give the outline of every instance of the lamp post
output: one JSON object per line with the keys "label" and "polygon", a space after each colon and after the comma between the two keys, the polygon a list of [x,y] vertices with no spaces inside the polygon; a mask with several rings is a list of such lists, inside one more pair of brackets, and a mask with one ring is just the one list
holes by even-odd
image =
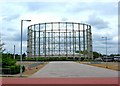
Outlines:
{"label": "lamp post", "polygon": [[14,60],[15,58],[15,44],[14,46]]}
{"label": "lamp post", "polygon": [[31,22],[30,21],[32,20],[21,20],[21,48],[20,61],[21,65],[20,66],[20,77],[22,77],[22,38],[23,26],[23,21]]}
{"label": "lamp post", "polygon": [[106,43],[106,61],[105,59],[106,63],[106,66],[105,66],[107,69],[107,37],[101,37],[105,39]]}

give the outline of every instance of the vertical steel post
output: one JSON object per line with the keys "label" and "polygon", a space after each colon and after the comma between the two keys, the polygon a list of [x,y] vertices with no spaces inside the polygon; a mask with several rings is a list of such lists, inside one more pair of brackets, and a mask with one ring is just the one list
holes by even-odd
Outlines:
{"label": "vertical steel post", "polygon": [[55,46],[56,48],[55,37],[55,31],[54,34],[54,57],[55,55],[55,48],[56,50]]}
{"label": "vertical steel post", "polygon": [[27,57],[31,56],[30,55],[30,31],[28,26],[27,35]]}
{"label": "vertical steel post", "polygon": [[67,36],[67,23],[66,21],[66,56],[68,59],[68,54],[67,56],[68,52],[67,51],[68,51],[67,46],[68,48],[67,39],[68,39]]}
{"label": "vertical steel post", "polygon": [[80,24],[78,24],[78,28],[79,34],[79,60],[80,62],[81,54],[81,45],[80,34]]}
{"label": "vertical steel post", "polygon": [[64,34],[64,56],[66,54],[65,51],[65,31]]}
{"label": "vertical steel post", "polygon": [[15,58],[15,44],[14,46],[14,60]]}
{"label": "vertical steel post", "polygon": [[70,45],[69,43],[70,46],[70,53],[71,51],[71,32],[69,32],[70,35],[69,36]]}
{"label": "vertical steel post", "polygon": [[46,22],[45,24],[45,58],[46,56]]}
{"label": "vertical steel post", "polygon": [[92,42],[92,37],[91,26],[89,24],[89,35],[90,33],[89,38],[90,42],[89,40],[90,52],[90,56],[92,59],[93,61],[93,55]]}
{"label": "vertical steel post", "polygon": [[72,25],[73,35],[72,40],[73,38],[73,45],[72,43],[73,47],[73,57],[75,60],[74,55],[74,23],[72,23]]}
{"label": "vertical steel post", "polygon": [[23,26],[23,20],[21,20],[21,50],[20,61],[21,65],[20,66],[20,77],[22,77],[22,38]]}
{"label": "vertical steel post", "polygon": [[76,30],[74,35],[75,35],[74,37],[75,39],[75,52],[76,52]]}
{"label": "vertical steel post", "polygon": [[60,48],[60,42],[61,44],[60,39],[60,21],[58,24],[59,36],[59,44],[58,42],[59,46],[59,58],[60,56],[60,51],[61,53]]}
{"label": "vertical steel post", "polygon": [[106,61],[105,59],[106,63],[106,66],[105,66],[107,69],[107,37],[103,37],[101,38],[105,38],[106,48],[106,59],[105,57]]}
{"label": "vertical steel post", "polygon": [[38,48],[39,56],[40,58],[40,23],[39,26],[39,35],[38,40],[39,38],[38,42],[39,41],[38,43],[39,47],[38,45],[39,49]]}
{"label": "vertical steel post", "polygon": [[51,42],[52,47],[51,45],[52,48],[51,53],[52,51],[52,57],[53,55],[53,42],[54,44],[53,39],[53,23],[51,23],[52,27],[51,25],[51,36],[52,44]]}
{"label": "vertical steel post", "polygon": [[108,67],[107,64],[107,36],[106,39],[106,69]]}
{"label": "vertical steel post", "polygon": [[84,58],[86,58],[85,53],[86,55],[85,46],[85,25],[83,23],[83,50]]}
{"label": "vertical steel post", "polygon": [[32,21],[30,20],[21,20],[21,49],[20,54],[21,52],[20,59],[20,64],[21,62],[20,67],[20,77],[22,77],[22,42],[23,38],[22,40],[23,27],[23,21]]}
{"label": "vertical steel post", "polygon": [[90,34],[89,33],[88,26],[87,24],[86,35],[86,40],[87,52],[87,57],[90,58],[90,54],[89,56],[90,52],[90,50],[89,47],[90,49],[89,43],[89,39],[88,39]]}
{"label": "vertical steel post", "polygon": [[36,35],[35,24],[34,27],[34,58],[36,58]]}
{"label": "vertical steel post", "polygon": [[33,54],[33,46],[32,48],[33,44],[33,30],[31,30],[31,57],[34,57],[32,56]]}
{"label": "vertical steel post", "polygon": [[48,54],[50,57],[50,32],[48,32]]}
{"label": "vertical steel post", "polygon": [[45,48],[44,50],[45,44],[44,39],[45,35],[44,34],[44,30],[43,32],[43,57],[45,54],[44,55],[45,52]]}

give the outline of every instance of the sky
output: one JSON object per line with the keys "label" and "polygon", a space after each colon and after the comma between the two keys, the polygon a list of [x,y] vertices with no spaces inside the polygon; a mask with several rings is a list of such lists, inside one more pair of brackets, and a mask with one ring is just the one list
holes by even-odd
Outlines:
{"label": "sky", "polygon": [[109,54],[117,54],[118,52],[118,0],[102,0],[98,2],[97,0],[70,0],[72,1],[66,0],[44,0],[46,1],[40,0],[8,0],[10,1],[5,0],[1,0],[0,3],[0,27],[1,25],[0,31],[2,42],[5,43],[4,47],[6,50],[5,52],[13,53],[14,51],[14,44],[16,47],[16,54],[20,54],[20,36],[21,24],[21,20],[29,19],[33,21],[29,22],[25,22],[24,20],[23,27],[23,52],[26,52],[27,44],[26,39],[27,41],[27,27],[30,25],[45,22],[63,22],[61,21],[68,22],[76,22],[89,24],[92,26],[93,50],[103,54],[105,54],[106,52],[105,47],[106,49],[105,39],[101,37],[107,37],[108,40],[106,41],[108,42],[107,47],[107,53]]}

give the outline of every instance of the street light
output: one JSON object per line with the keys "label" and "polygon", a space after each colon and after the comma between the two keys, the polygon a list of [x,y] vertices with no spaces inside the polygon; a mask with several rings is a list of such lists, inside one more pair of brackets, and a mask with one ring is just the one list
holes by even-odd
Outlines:
{"label": "street light", "polygon": [[15,58],[15,44],[14,46],[14,60]]}
{"label": "street light", "polygon": [[20,61],[21,65],[20,66],[20,77],[22,77],[22,34],[23,30],[22,32],[23,28],[23,21],[31,22],[30,21],[32,20],[21,20],[21,50]]}
{"label": "street light", "polygon": [[105,39],[106,43],[106,61],[105,59],[106,63],[106,66],[105,66],[107,69],[107,37],[101,37]]}

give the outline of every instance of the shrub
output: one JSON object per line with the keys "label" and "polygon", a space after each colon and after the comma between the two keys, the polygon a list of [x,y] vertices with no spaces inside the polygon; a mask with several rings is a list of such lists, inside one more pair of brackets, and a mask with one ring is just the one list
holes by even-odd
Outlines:
{"label": "shrub", "polygon": [[82,57],[80,59],[81,61],[85,61],[83,60],[86,58]]}
{"label": "shrub", "polygon": [[16,74],[20,73],[20,65],[13,65],[15,66],[10,66],[11,74]]}
{"label": "shrub", "polygon": [[10,66],[15,65],[16,61],[17,60],[12,59],[9,57],[5,58],[3,58],[2,61],[2,67],[4,68],[6,66]]}
{"label": "shrub", "polygon": [[[8,56],[3,55],[5,56],[2,58],[2,73],[5,74],[16,74],[20,73],[20,65],[16,65],[16,60]],[[25,71],[25,67],[24,66],[22,67],[23,71]]]}
{"label": "shrub", "polygon": [[22,66],[22,72],[26,71],[25,70],[25,66]]}
{"label": "shrub", "polygon": [[62,61],[67,61],[67,58],[65,57],[60,57],[59,60]]}
{"label": "shrub", "polygon": [[[6,68],[3,68],[2,73],[5,74],[16,74],[20,73],[20,65],[13,65],[11,66],[6,66]],[[22,72],[26,71],[25,70],[25,66],[22,66]]]}

